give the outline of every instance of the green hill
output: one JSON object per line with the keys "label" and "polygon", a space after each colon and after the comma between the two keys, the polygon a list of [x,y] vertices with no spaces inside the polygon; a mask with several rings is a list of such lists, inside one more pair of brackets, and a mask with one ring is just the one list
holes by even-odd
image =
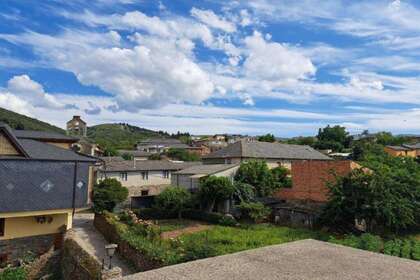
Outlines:
{"label": "green hill", "polygon": [[48,131],[61,133],[65,133],[65,130],[47,123],[38,120],[33,118],[28,117],[24,115],[16,113],[12,111],[4,109],[5,108],[0,108],[0,121],[8,124],[11,128],[16,129],[36,130],[39,131]]}
{"label": "green hill", "polygon": [[144,139],[152,137],[163,137],[169,135],[165,132],[160,131],[158,132],[134,126],[124,123],[117,123],[115,124],[102,124],[90,127],[88,127],[88,137],[103,147],[110,149],[132,149],[137,142]]}

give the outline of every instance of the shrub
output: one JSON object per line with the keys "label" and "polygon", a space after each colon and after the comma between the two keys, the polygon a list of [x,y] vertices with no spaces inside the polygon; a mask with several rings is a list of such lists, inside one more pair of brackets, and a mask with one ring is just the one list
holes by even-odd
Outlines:
{"label": "shrub", "polygon": [[191,198],[191,193],[182,187],[168,187],[155,198],[154,208],[155,208],[161,211],[165,211],[175,213],[181,219],[182,214],[189,202]]}
{"label": "shrub", "polygon": [[116,205],[126,200],[128,196],[128,192],[127,188],[123,187],[119,181],[115,179],[111,178],[106,178],[95,185],[94,190],[94,194],[93,198],[94,206],[93,208],[95,212],[100,213],[106,210],[112,212]]}
{"label": "shrub", "polygon": [[201,202],[206,205],[206,208],[208,212],[212,211],[217,201],[223,201],[230,198],[233,194],[235,190],[233,185],[231,181],[227,177],[223,177],[209,176],[200,182],[199,191],[199,197]]}
{"label": "shrub", "polygon": [[138,218],[146,220],[153,220],[168,219],[172,219],[177,217],[176,213],[175,213],[171,210],[170,212],[154,208],[142,208],[140,209],[134,209],[133,211],[137,216]]}
{"label": "shrub", "polygon": [[27,276],[27,274],[24,268],[22,267],[13,268],[9,267],[10,268],[6,268],[3,272],[0,273],[0,280],[26,280]]}
{"label": "shrub", "polygon": [[383,248],[383,242],[381,238],[381,237],[374,235],[366,233],[364,234],[362,234],[360,238],[360,249],[362,249],[374,252],[381,252]]}
{"label": "shrub", "polygon": [[419,260],[420,262],[420,241],[415,241],[417,240],[413,241],[412,254],[412,259],[415,260]]}
{"label": "shrub", "polygon": [[236,221],[234,218],[226,216],[220,213],[213,213],[205,212],[194,210],[189,210],[184,213],[184,217],[194,220],[198,220],[214,224],[218,224],[228,226],[236,225]]}
{"label": "shrub", "polygon": [[354,235],[346,235],[344,238],[340,239],[336,239],[336,238],[332,236],[328,241],[329,242],[342,245],[345,246],[347,246],[355,248],[360,248],[360,238]]}
{"label": "shrub", "polygon": [[277,186],[277,188],[291,188],[292,186],[292,181],[290,176],[290,170],[289,170],[286,168],[281,166],[279,167],[278,167],[271,169],[271,172],[274,178],[275,183]]}
{"label": "shrub", "polygon": [[251,219],[255,222],[260,221],[266,219],[269,214],[271,213],[271,209],[263,205],[262,203],[258,202],[243,202],[237,207],[240,209],[241,213],[241,217],[248,218],[246,219]]}
{"label": "shrub", "polygon": [[401,256],[402,258],[406,258],[410,259],[411,258],[411,254],[412,244],[411,240],[403,240],[401,250]]}

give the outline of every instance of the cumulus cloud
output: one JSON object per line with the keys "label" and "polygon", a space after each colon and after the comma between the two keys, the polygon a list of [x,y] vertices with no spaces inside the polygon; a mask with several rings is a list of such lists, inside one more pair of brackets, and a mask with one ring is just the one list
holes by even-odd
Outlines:
{"label": "cumulus cloud", "polygon": [[[222,18],[217,15],[211,10],[203,10],[193,7],[190,12],[192,16],[196,18],[203,23],[213,28],[222,30],[226,32],[231,33],[236,31],[236,28],[235,24],[227,20]],[[244,19],[244,20],[244,24],[248,22],[245,22],[248,19]],[[244,14],[244,17],[248,16]]]}

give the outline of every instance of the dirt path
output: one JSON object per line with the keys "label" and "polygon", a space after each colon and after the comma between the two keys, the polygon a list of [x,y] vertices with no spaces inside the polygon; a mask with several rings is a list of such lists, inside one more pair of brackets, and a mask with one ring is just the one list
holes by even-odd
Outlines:
{"label": "dirt path", "polygon": [[189,233],[193,233],[203,231],[208,229],[211,228],[211,225],[196,224],[198,225],[191,226],[181,229],[172,231],[164,232],[161,235],[162,238],[165,239],[175,238],[183,234]]}
{"label": "dirt path", "polygon": [[[79,213],[75,215],[73,222],[73,229],[75,233],[75,238],[80,245],[86,250],[96,257],[101,263],[104,258],[106,266],[109,264],[109,260],[106,256],[105,247],[108,243],[105,239],[100,232],[99,232],[94,228],[93,223],[94,214],[86,213]],[[125,262],[118,257],[118,255],[114,255],[112,262],[113,266],[117,266],[121,268],[123,276],[128,275],[135,273]]]}

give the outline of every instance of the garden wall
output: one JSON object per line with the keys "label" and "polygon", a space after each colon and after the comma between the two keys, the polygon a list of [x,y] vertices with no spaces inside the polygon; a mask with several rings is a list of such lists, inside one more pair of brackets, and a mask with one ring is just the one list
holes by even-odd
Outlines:
{"label": "garden wall", "polygon": [[108,222],[104,216],[99,214],[95,214],[94,225],[97,230],[102,233],[105,238],[108,242],[118,244],[117,252],[119,255],[133,265],[138,272],[145,271],[158,268],[163,266],[163,264],[153,260],[151,260],[131,245],[126,241],[122,239],[117,230],[115,226]]}
{"label": "garden wall", "polygon": [[115,267],[110,270],[102,270],[102,263],[90,254],[81,246],[78,243],[73,237],[74,233],[70,230],[66,235],[64,243],[61,265],[63,280],[101,280],[122,279],[120,267]]}

